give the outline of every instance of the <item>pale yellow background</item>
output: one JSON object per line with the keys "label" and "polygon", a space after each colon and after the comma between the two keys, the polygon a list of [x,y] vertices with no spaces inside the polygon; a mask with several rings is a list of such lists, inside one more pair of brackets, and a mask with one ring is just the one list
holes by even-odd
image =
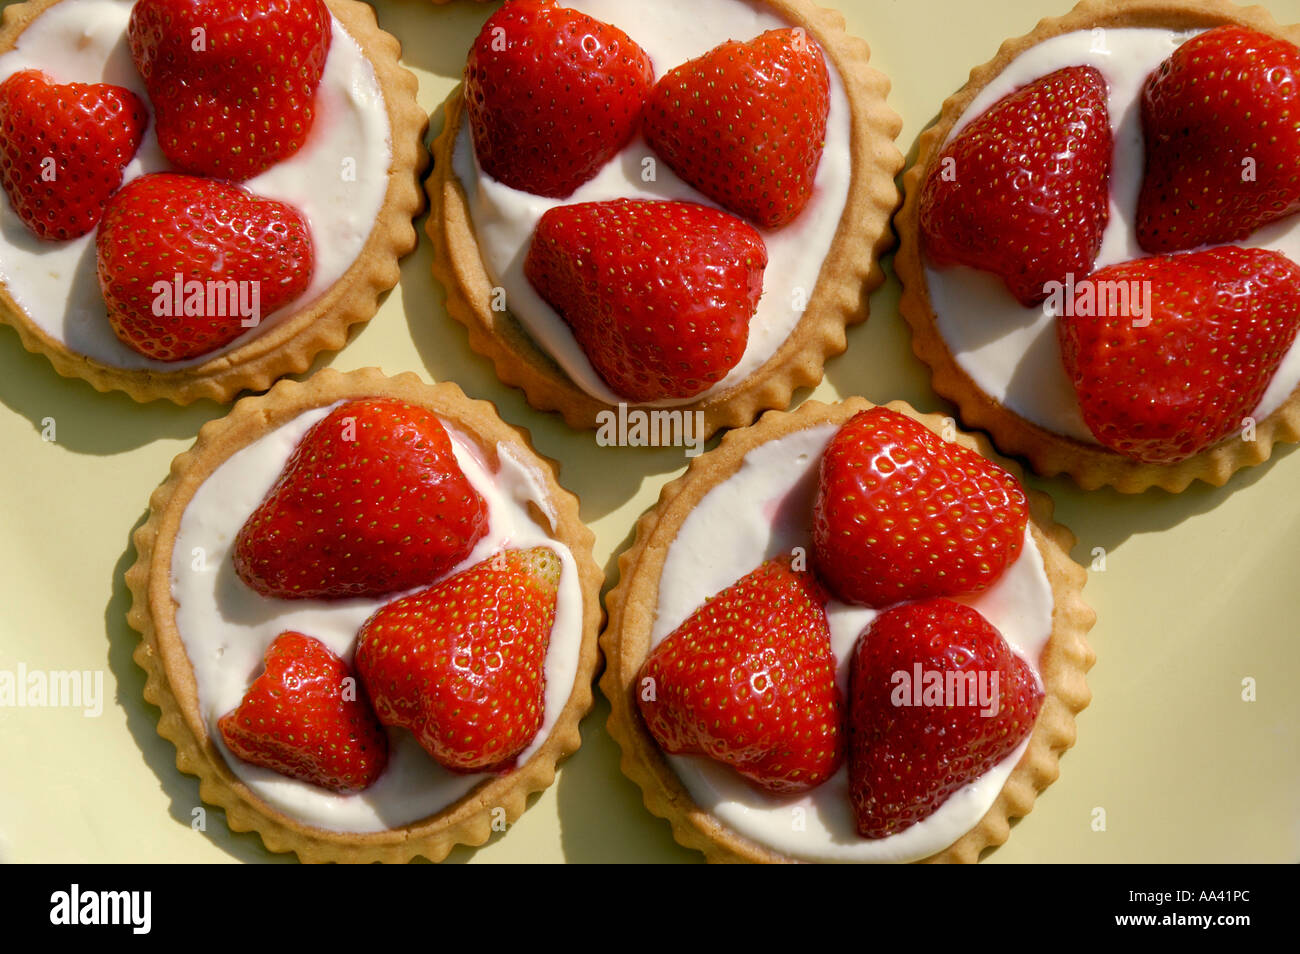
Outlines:
{"label": "pale yellow background", "polygon": [[[1073,556],[1086,564],[1097,546],[1108,552],[1106,571],[1092,574],[1085,594],[1100,616],[1091,638],[1099,659],[1090,679],[1095,702],[1079,719],[1079,744],[1063,759],[1063,773],[992,861],[1296,861],[1300,856],[1300,586],[1300,454],[1289,447],[1219,490],[1198,485],[1182,495],[1081,493],[1064,479],[1032,482],[1057,498],[1060,517],[1081,539]],[[70,710],[0,709],[0,858],[17,861],[274,861],[255,835],[233,835],[218,810],[209,812],[206,834],[190,830],[198,784],[174,769],[173,748],[154,734],[157,711],[141,701],[142,675],[130,658],[137,637],[126,625],[122,574],[135,558],[129,539],[172,458],[190,445],[199,426],[224,410],[210,402],[183,410],[162,402],[144,406],[56,376],[44,358],[25,353],[11,329],[0,328],[0,503],[4,524],[0,572],[0,669],[103,669],[107,702],[97,720]],[[344,351],[321,362],[344,370],[371,365],[459,382],[471,396],[494,399],[507,420],[530,427],[540,451],[563,462],[562,481],[581,496],[583,516],[597,531],[596,559],[611,573],[636,518],[686,463],[678,450],[602,449],[497,383],[489,364],[469,351],[463,329],[445,317],[423,234],[420,250],[404,262],[402,284]],[[1002,40],[1069,6],[1062,0],[840,0],[851,30],[869,40],[875,64],[894,80],[890,103],[905,119],[900,144],[905,153],[973,66],[990,58]],[[455,851],[452,861],[691,861],[699,857],[674,845],[667,825],[642,810],[639,791],[619,773],[617,749],[603,729],[608,709],[602,702],[584,724],[585,745],[510,832],[480,849]],[[849,334],[849,353],[830,362],[818,398],[858,393],[879,402],[902,397],[924,410],[945,410],[910,351],[893,277],[872,299],[870,322]],[[401,39],[407,65],[420,76],[422,105],[434,112],[457,80],[469,42],[492,8],[460,0],[445,9],[417,0],[378,3],[381,24]],[[1300,21],[1300,0],[1272,0],[1271,9],[1283,21]],[[1245,677],[1257,679],[1258,702],[1241,701]],[[44,418],[56,421],[56,443],[40,439]],[[1091,829],[1096,808],[1105,810],[1106,831]]]}

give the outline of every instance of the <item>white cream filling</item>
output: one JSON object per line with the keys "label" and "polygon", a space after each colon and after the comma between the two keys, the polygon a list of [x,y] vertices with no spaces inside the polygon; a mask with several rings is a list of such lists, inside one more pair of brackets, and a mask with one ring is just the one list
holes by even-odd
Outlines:
{"label": "white cream filling", "polygon": [[[577,386],[593,397],[612,405],[623,400],[600,378],[564,321],[534,290],[524,275],[523,265],[537,221],[548,210],[560,205],[625,198],[685,200],[712,206],[717,205],[678,178],[638,135],[592,179],[565,200],[548,199],[510,188],[489,177],[478,167],[466,121],[454,146],[453,169],[465,190],[482,260],[492,281],[504,290],[508,308],[542,349],[552,356]],[[794,221],[780,230],[760,230],[769,254],[760,303],[750,323],[748,343],[743,357],[724,379],[691,401],[724,391],[750,376],[779,350],[799,322],[834,238],[847,198],[851,175],[851,118],[843,83],[829,56],[830,104],[825,146],[809,203]],[[566,0],[565,4],[620,28],[650,55],[656,80],[678,65],[703,54],[726,40],[749,40],[766,31],[791,26],[765,5],[737,0],[666,0],[650,5],[604,0]],[[655,181],[643,180],[644,159],[653,157]],[[665,405],[688,403],[679,400],[655,403]]]}
{"label": "white cream filling", "polygon": [[[172,557],[171,590],[176,603],[176,624],[195,675],[201,716],[233,772],[267,803],[303,823],[333,831],[376,832],[425,818],[463,797],[490,775],[456,775],[437,765],[407,730],[391,730],[389,767],[375,784],[361,793],[343,796],[241,760],[227,751],[216,729],[218,718],[239,705],[247,688],[262,670],[264,652],[277,635],[291,629],[315,637],[351,663],[358,629],[379,608],[405,594],[365,599],[289,601],[265,598],[247,587],[235,574],[231,553],[238,531],[276,481],[290,455],[310,426],[327,415],[332,407],[307,411],[231,456],[200,486],[183,514]],[[572,552],[530,516],[531,505],[553,526],[556,517],[540,474],[505,445],[497,445],[501,468],[493,474],[470,439],[449,426],[456,457],[470,482],[488,503],[490,529],[453,573],[483,560],[504,548],[550,547],[561,557],[562,569],[555,620],[545,662],[545,709],[542,727],[517,760],[521,765],[544,743],[572,691],[579,663],[583,622],[583,598]]]}
{"label": "white cream filling", "polygon": [[[770,441],[749,452],[737,472],[707,493],[684,521],[666,556],[651,637],[651,645],[657,645],[708,599],[765,561],[800,547],[811,554],[810,528],[821,456],[838,427],[823,424]],[[790,857],[807,861],[874,862],[919,860],[945,848],[971,829],[990,808],[1027,746],[1028,739],[989,772],[951,795],[935,813],[899,834],[874,841],[856,834],[846,766],[820,787],[797,797],[775,797],[760,792],[727,766],[702,756],[667,757],[695,801],[732,831]],[[977,608],[1038,674],[1038,660],[1052,630],[1053,595],[1041,555],[1027,527],[1024,552],[991,589],[963,601]],[[854,645],[878,611],[831,601],[827,611],[840,688],[848,701],[850,659]]]}
{"label": "white cream filling", "polygon": [[[254,193],[292,204],[306,216],[314,244],[315,266],[311,283],[301,296],[222,348],[188,361],[162,362],[143,357],[120,342],[110,326],[96,276],[95,232],[67,242],[45,242],[33,235],[11,210],[7,197],[0,198],[0,279],[14,300],[38,327],[73,351],[108,365],[133,370],[173,370],[199,364],[241,345],[290,314],[302,311],[344,275],[363,248],[385,199],[392,156],[391,131],[382,91],[372,65],[340,22],[333,19],[331,45],[316,101],[317,113],[308,139],[295,155],[242,184]],[[149,108],[143,81],[131,59],[125,35],[133,0],[61,0],[24,29],[15,48],[0,57],[0,79],[24,69],[41,69],[57,83],[110,83],[132,89]],[[170,168],[158,145],[151,112],[141,149],[125,170],[125,180]]]}
{"label": "white cream filling", "polygon": [[[962,266],[935,268],[926,266],[925,275],[939,331],[957,363],[983,392],[1020,416],[1048,430],[1092,444],[1098,443],[1084,423],[1073,386],[1062,363],[1054,318],[1041,307],[1024,308],[993,274]],[[1114,141],[1109,218],[1095,267],[1100,268],[1149,255],[1138,246],[1135,228],[1136,207],[1145,165],[1140,114],[1141,90],[1149,74],[1180,45],[1196,33],[1153,28],[1120,28],[1073,32],[1050,38],[1022,53],[975,97],[954,127],[948,141],[1001,98],[1047,74],[1067,66],[1093,66],[1101,72],[1109,87],[1108,105]],[[1290,349],[1252,415],[1257,421],[1276,411],[1300,383],[1300,344],[1299,340]],[[1300,217],[1292,216],[1262,228],[1237,246],[1273,249],[1300,264]]]}

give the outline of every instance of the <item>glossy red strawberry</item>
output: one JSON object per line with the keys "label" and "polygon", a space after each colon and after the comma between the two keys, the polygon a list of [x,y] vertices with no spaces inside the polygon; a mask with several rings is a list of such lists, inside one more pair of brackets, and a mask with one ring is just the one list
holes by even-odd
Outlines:
{"label": "glossy red strawberry", "polygon": [[124,171],[140,145],[147,122],[146,107],[135,94],[124,88],[107,84],[56,84],[40,71],[26,70],[12,74],[0,86],[0,180],[18,218],[39,238],[54,241],[72,239],[88,233],[97,225],[111,196],[121,187]]}
{"label": "glossy red strawberry", "polygon": [[945,440],[915,420],[882,406],[855,414],[833,437],[822,459],[814,512],[814,563],[820,577],[842,601],[880,607],[907,600],[974,593],[990,587],[1021,554],[1028,512],[1024,493],[1015,477],[974,451]]}
{"label": "glossy red strawberry", "polygon": [[446,428],[432,411],[394,399],[378,398],[350,402],[337,407],[307,431],[264,500],[239,530],[234,549],[234,565],[240,579],[263,596],[285,599],[327,599],[383,595],[429,584],[463,561],[488,528],[488,506],[460,469]]}
{"label": "glossy red strawberry", "polygon": [[829,104],[828,72],[821,49],[802,29],[770,30],[747,42],[729,41],[663,75],[651,92],[644,112],[643,129],[647,142],[682,179],[730,210],[768,228],[779,228],[797,217],[810,198],[825,141]]}
{"label": "glossy red strawberry", "polygon": [[688,203],[620,200],[559,206],[546,212],[539,221],[523,267],[529,282],[567,323],[600,377],[621,397],[640,402],[693,397],[724,378],[744,355],[750,322],[759,302],[767,254],[763,240],[751,226],[718,210]]}
{"label": "glossy red strawberry", "polygon": [[825,612],[826,594],[811,573],[792,570],[790,558],[770,560],[710,599],[653,649],[640,670],[634,690],[644,722],[660,746],[668,753],[703,755],[732,767],[757,787],[775,794],[797,793],[822,784],[836,771],[843,758],[842,704]]}
{"label": "glossy red strawberry", "polygon": [[464,100],[478,163],[489,176],[513,188],[548,197],[563,198],[590,179],[627,144],[637,129],[645,97],[654,78],[649,56],[618,28],[547,0],[511,0],[488,19],[470,51],[464,75]]}
{"label": "glossy red strawberry", "polygon": [[234,184],[161,172],[136,178],[113,197],[105,212],[96,239],[98,279],[113,330],[123,343],[145,356],[165,362],[195,358],[224,346],[303,293],[310,283],[315,254],[307,221],[297,209],[284,203],[256,196]]}
{"label": "glossy red strawberry", "polygon": [[1169,252],[1244,239],[1261,226],[1300,210],[1300,122],[1300,48],[1290,42],[1238,26],[1221,26],[1186,41],[1150,75],[1143,90],[1141,113],[1145,144],[1145,171],[1138,203],[1136,230],[1140,246],[1150,252]]}
{"label": "glossy red strawberry", "polygon": [[1100,444],[1140,461],[1167,465],[1185,459],[1245,426],[1300,328],[1300,268],[1278,252],[1229,246],[1172,256],[1141,259],[1102,269],[1076,287],[1072,309],[1056,321],[1065,368],[1075,387],[1084,420]]}
{"label": "glossy red strawberry", "polygon": [[528,550],[507,550],[421,592],[386,605],[365,623],[358,636],[356,664],[383,724],[409,729],[435,760],[452,771],[466,773],[507,769],[534,738],[544,721],[545,661],[555,614],[563,564],[554,551],[541,547]]}
{"label": "glossy red strawberry", "polygon": [[1070,67],[1052,73],[1002,98],[960,131],[941,152],[924,183],[919,202],[922,248],[931,262],[937,266],[963,265],[997,274],[1022,305],[1040,304],[1049,294],[1047,284],[1090,273],[1108,220],[1110,170],[1113,141],[1107,105],[1107,86],[1100,72],[1091,67]]}
{"label": "glossy red strawberry", "polygon": [[1032,731],[1045,695],[1026,660],[1014,654],[1001,634],[974,609],[944,598],[896,607],[878,616],[857,642],[852,661],[848,735],[850,792],[859,834],[869,839],[894,836],[934,813],[955,792],[981,776],[1011,754]]}
{"label": "glossy red strawberry", "polygon": [[238,707],[219,718],[218,728],[224,744],[241,759],[340,793],[353,793],[366,789],[382,775],[388,760],[388,740],[350,666],[318,640],[294,631],[279,635],[265,653],[265,671],[252,683]]}
{"label": "glossy red strawberry", "polygon": [[153,105],[158,139],[163,152],[178,171],[242,182],[296,153],[308,137],[316,117],[315,97],[331,44],[332,22],[325,0],[137,0],[127,28],[130,51]]}

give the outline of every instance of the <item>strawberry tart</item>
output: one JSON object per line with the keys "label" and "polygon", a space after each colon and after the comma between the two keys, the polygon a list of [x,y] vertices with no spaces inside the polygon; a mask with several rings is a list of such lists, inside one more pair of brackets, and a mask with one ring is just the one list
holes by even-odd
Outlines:
{"label": "strawberry tart", "polygon": [[149,519],[134,535],[138,558],[125,577],[133,596],[128,622],[143,635],[134,657],[147,674],[145,698],[162,709],[157,732],[176,745],[178,769],[199,776],[203,801],[222,808],[233,831],[257,830],[270,851],[293,851],[304,861],[406,861],[418,855],[439,861],[457,844],[478,845],[519,818],[529,795],[550,786],[558,762],[580,747],[579,722],[591,706],[602,576],[591,557],[592,535],[579,520],[576,499],[556,483],[556,466],[533,450],[527,433],[503,423],[492,405],[467,399],[454,384],[426,385],[410,373],[390,379],[373,368],[345,374],[326,369],[304,383],[283,380],[265,395],[240,400],[226,417],[207,424],[152,497]]}
{"label": "strawberry tart", "polygon": [[596,427],[607,412],[627,406],[698,412],[705,431],[749,423],[763,408],[785,408],[795,388],[817,384],[826,359],[844,350],[846,326],[866,318],[865,296],[884,279],[876,258],[891,241],[888,222],[897,202],[899,120],[885,105],[889,81],[869,66],[867,44],[846,34],[842,17],[804,0],[728,0],[648,6],[603,0],[510,0],[488,19],[469,52],[462,85],[445,104],[445,126],[435,144],[429,231],[435,243],[434,274],[446,288],[448,313],[468,327],[470,346],[492,360],[501,381],[521,388],[534,408],[559,411],[574,428]]}
{"label": "strawberry tart", "polygon": [[83,378],[101,391],[122,390],[138,400],[230,400],[242,389],[262,390],[282,375],[304,371],[318,352],[344,346],[349,326],[373,316],[379,295],[398,281],[398,259],[417,244],[412,219],[422,202],[417,175],[426,159],[419,143],[427,119],[415,102],[416,78],[399,65],[398,41],[380,29],[370,6],[350,0],[34,0],[5,8],[0,40],[0,203],[0,319],[14,326],[27,349],[45,354],[60,374]]}
{"label": "strawberry tart", "polygon": [[966,426],[986,429],[1003,452],[1025,456],[1041,474],[1069,473],[1085,490],[1107,485],[1128,493],[1158,486],[1177,493],[1197,479],[1220,486],[1238,469],[1268,459],[1275,441],[1300,441],[1300,232],[1299,133],[1291,117],[1300,96],[1300,31],[1280,26],[1260,7],[1241,8],[1222,0],[1085,0],[1063,17],[1044,20],[1028,35],[1008,41],[944,106],[940,118],[920,139],[917,159],[905,176],[906,202],[896,221],[901,240],[896,267],[905,289],[900,308],[913,330],[913,349],[932,369],[935,390],[956,403]]}
{"label": "strawberry tart", "polygon": [[1084,638],[1095,617],[1080,596],[1086,572],[1068,558],[1073,536],[1051,519],[1051,499],[1027,488],[991,454],[987,441],[957,432],[953,420],[853,398],[832,406],[808,401],[794,413],[770,412],[751,427],[733,431],[664,490],[620,561],[620,581],[607,598],[609,622],[601,640],[608,665],[600,685],[612,704],[609,729],[623,749],[622,770],[641,787],[648,810],[670,821],[676,840],[716,861],[805,862],[970,861],[1008,837],[1010,819],[1028,814],[1037,795],[1058,775],[1058,757],[1075,741],[1074,719],[1090,699],[1085,677],[1094,657]]}

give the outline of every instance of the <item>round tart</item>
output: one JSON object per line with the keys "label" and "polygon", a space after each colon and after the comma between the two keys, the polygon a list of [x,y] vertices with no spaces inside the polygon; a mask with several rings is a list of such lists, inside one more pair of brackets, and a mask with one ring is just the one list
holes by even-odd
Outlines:
{"label": "round tart", "polygon": [[[96,230],[62,241],[41,241],[12,214],[0,225],[0,319],[14,326],[27,350],[45,354],[61,375],[83,378],[100,391],[122,390],[141,402],[162,398],[185,404],[204,397],[226,403],[243,389],[263,390],[282,375],[306,371],[316,353],[345,345],[349,326],[374,316],[380,294],[399,281],[398,259],[417,245],[412,220],[423,202],[417,178],[428,158],[419,143],[428,120],[415,102],[416,78],[399,64],[400,43],[378,27],[372,7],[355,0],[328,0],[328,53],[311,104],[314,120],[298,150],[239,184],[254,196],[287,204],[302,217],[312,241],[315,263],[300,293],[265,316],[249,302],[218,302],[207,288],[212,313],[240,323],[239,330],[222,328],[224,344],[176,361],[124,344],[106,316],[106,302],[97,279]],[[136,94],[148,118],[139,147],[124,169],[123,184],[171,167],[161,147],[145,82],[128,52],[127,29],[133,6],[132,0],[33,0],[5,8],[0,38],[0,81],[22,70],[41,70],[55,83],[111,84]],[[183,284],[174,298],[177,316],[190,300]]]}
{"label": "round tart", "polygon": [[[529,795],[550,786],[559,761],[580,747],[579,720],[589,711],[598,650],[600,572],[591,558],[592,535],[579,520],[577,500],[556,483],[556,465],[533,451],[527,432],[503,423],[490,403],[468,400],[454,384],[425,385],[413,373],[388,378],[374,368],[343,374],[326,369],[304,383],[283,380],[265,395],[242,399],[226,417],[203,426],[194,448],[175,459],[170,477],[152,495],[149,519],[134,535],[138,558],[125,576],[134,599],[127,619],[143,635],[134,657],[147,674],[145,698],[162,709],[157,732],[177,746],[177,768],[199,777],[201,798],[224,809],[232,831],[256,830],[271,851],[293,851],[304,861],[406,861],[418,855],[439,861],[457,844],[478,845],[519,817]],[[423,613],[454,613],[494,601],[462,587],[459,600],[439,599],[447,587],[487,568],[505,568],[507,553],[530,552],[541,547],[558,557],[558,583],[552,583],[553,624],[543,648],[541,706],[535,731],[513,758],[452,771],[431,757],[424,733],[402,729],[388,698],[393,671],[381,676],[383,638],[400,630],[387,625],[427,593]],[[384,489],[421,466],[415,457],[371,453],[359,466],[376,468],[343,481],[333,504],[309,493],[312,513],[348,513],[411,522],[398,511],[412,501],[459,499],[448,488],[471,486],[485,520],[453,557],[455,566],[403,555],[416,530],[362,555],[360,573],[422,571],[421,585],[402,575],[401,591],[294,599],[263,595],[268,577],[247,546],[274,497],[282,501],[300,449],[310,444],[310,479],[324,479],[332,470],[313,434],[335,441],[329,421],[355,422],[367,402],[398,406],[406,416],[433,414],[451,440],[456,484],[405,486],[401,493]],[[351,684],[389,729],[373,750],[387,748],[386,768],[365,761],[366,784],[330,788],[232,754],[226,714],[251,727],[244,708],[273,667],[268,648],[287,635],[325,644],[337,669],[358,674]],[[485,649],[461,647],[494,672],[507,672],[523,654],[499,644]],[[451,615],[421,631],[440,635],[406,651],[413,660],[432,644],[443,645],[458,616]],[[323,577],[343,587],[348,555],[334,551]],[[431,670],[404,670],[398,681],[429,684]],[[380,440],[411,433],[403,423],[378,432]],[[516,695],[487,686],[493,704]],[[331,737],[320,727],[304,730],[312,741]],[[366,736],[358,730],[345,755]],[[367,491],[352,498],[351,487],[360,483]]]}
{"label": "round tart", "polygon": [[[1062,17],[1045,19],[1026,35],[1005,42],[991,61],[974,69],[967,84],[945,102],[939,119],[920,137],[917,159],[904,176],[906,201],[895,222],[901,239],[895,266],[905,288],[899,308],[913,330],[913,350],[932,368],[934,390],[957,404],[965,426],[986,430],[1003,452],[1023,456],[1041,475],[1069,474],[1086,490],[1108,485],[1127,493],[1157,486],[1176,493],[1197,479],[1220,486],[1238,469],[1267,460],[1274,442],[1300,440],[1300,347],[1283,331],[1274,339],[1250,338],[1263,326],[1293,327],[1297,304],[1286,299],[1270,317],[1241,318],[1201,304],[1183,306],[1175,291],[1193,285],[1187,251],[1218,243],[1279,252],[1270,265],[1288,271],[1300,257],[1300,220],[1293,215],[1230,237],[1161,246],[1150,241],[1144,203],[1158,197],[1175,216],[1192,220],[1221,202],[1215,197],[1198,204],[1200,190],[1162,187],[1150,170],[1182,164],[1173,150],[1189,148],[1168,130],[1178,123],[1172,99],[1158,100],[1149,118],[1143,92],[1185,44],[1214,28],[1230,24],[1297,43],[1300,31],[1278,25],[1262,7],[1241,8],[1221,0],[1138,0],[1122,3],[1086,0]],[[926,189],[946,178],[956,182],[962,172],[948,150],[994,107],[1059,72],[1090,68],[1103,87],[1114,150],[1100,208],[1099,241],[1069,280],[1108,296],[1112,289],[1155,290],[1145,304],[1084,304],[1063,280],[1064,302],[1024,305],[992,269],[936,261],[925,236]],[[1226,418],[1210,439],[1187,445],[1185,453],[1140,453],[1110,438],[1113,416],[1134,444],[1154,431],[1140,413],[1135,424],[1124,421],[1129,407],[1148,400],[1141,374],[1165,373],[1153,363],[1143,364],[1143,351],[1192,368],[1151,402],[1154,406],[1167,392],[1191,389],[1198,403],[1166,414],[1195,426],[1219,412]],[[1241,334],[1247,371],[1223,370],[1222,348],[1195,355],[1195,339],[1210,317],[1223,320],[1226,341]],[[1062,316],[1062,303],[1079,316],[1094,308],[1111,325],[1087,334],[1114,335],[1123,357],[1109,358],[1095,340],[1081,344]],[[1177,342],[1184,352],[1160,350],[1160,331],[1143,333],[1153,318],[1189,329]],[[1232,168],[1250,170],[1219,179],[1255,182],[1254,159],[1247,157]],[[1241,414],[1215,411],[1227,390],[1244,406]],[[1083,220],[1082,203],[1061,210],[1061,223]],[[1125,377],[1118,368],[1133,356],[1147,370]],[[1064,232],[1054,230],[1034,243],[1036,250],[1055,242]],[[1253,147],[1243,140],[1222,150],[1245,155]],[[935,212],[935,234],[945,233],[945,220]],[[1208,140],[1240,136],[1236,128]],[[1282,279],[1283,296],[1296,283]],[[1113,372],[1095,371],[1110,359]],[[1148,140],[1163,144],[1158,156]]]}
{"label": "round tart", "polygon": [[[670,822],[676,839],[716,862],[849,861],[975,861],[983,849],[1008,838],[1011,819],[1028,814],[1037,795],[1057,777],[1059,756],[1075,741],[1074,717],[1091,699],[1084,676],[1095,658],[1084,638],[1095,617],[1080,596],[1086,573],[1067,556],[1074,537],[1053,520],[1050,497],[1025,488],[1011,558],[996,583],[961,600],[997,627],[1015,655],[1034,672],[1042,706],[1014,749],[947,796],[933,813],[884,836],[860,837],[850,796],[852,754],[837,769],[823,763],[820,783],[775,793],[749,784],[733,766],[699,754],[665,754],[645,717],[646,671],[654,658],[760,561],[789,554],[791,567],[806,552],[810,571],[830,582],[812,529],[827,448],[849,422],[889,413],[858,397],[832,405],[808,401],[794,413],[768,412],[753,426],[726,434],[719,447],[695,460],[684,476],[664,487],[658,505],[640,519],[635,542],[620,558],[620,581],[607,597],[609,621],[601,640],[608,666],[600,684],[612,705],[609,730],[623,749],[622,771],[642,788],[647,809]],[[926,600],[877,607],[839,602],[832,593],[824,609],[843,714],[834,718],[832,736],[848,725],[846,748],[853,749],[857,719],[855,648],[868,644],[889,615],[928,605]],[[895,421],[912,421],[998,464],[986,440],[954,431],[951,419],[919,414],[904,403],[888,405]],[[812,654],[803,653],[792,670],[780,669],[776,685],[801,683]],[[919,540],[943,531],[936,516],[907,530]],[[706,671],[697,675],[702,684],[739,686],[743,669],[728,669],[728,680],[712,684]],[[763,633],[791,633],[792,625],[768,616]],[[795,750],[817,751],[816,737],[800,733]],[[923,568],[918,579],[926,588],[945,574]],[[733,624],[749,612],[731,605],[720,611]],[[755,703],[769,718],[781,710],[770,701]],[[1006,487],[1017,486],[1018,477],[997,470]],[[706,644],[711,637],[696,629],[691,642]],[[969,465],[988,466],[972,454]]]}
{"label": "round tart", "polygon": [[[526,274],[525,259],[542,216],[566,206],[632,200],[671,200],[729,209],[680,178],[661,151],[652,148],[636,103],[627,139],[615,145],[616,153],[569,195],[538,194],[508,185],[483,170],[461,84],[445,104],[445,125],[434,145],[434,171],[427,183],[432,206],[428,230],[435,243],[434,273],[446,290],[448,314],[468,327],[470,346],[493,361],[499,379],[522,390],[534,408],[560,412],[572,427],[594,428],[619,405],[671,407],[700,414],[705,431],[749,423],[760,410],[787,406],[794,389],[818,383],[826,359],[845,350],[845,327],[867,318],[866,295],[884,280],[877,258],[892,241],[887,221],[899,201],[893,179],[903,165],[894,143],[902,122],[885,104],[889,80],[870,66],[867,43],[845,34],[843,17],[804,0],[710,0],[703,11],[698,4],[645,7],[602,0],[579,0],[567,5],[621,31],[649,57],[645,81],[662,83],[678,67],[705,57],[729,40],[744,44],[783,28],[814,41],[824,58],[829,87],[824,142],[808,202],[788,224],[770,228],[753,221],[767,251],[760,299],[747,316],[747,337],[701,347],[729,354],[729,361],[694,380],[699,386],[645,396],[615,384],[576,333],[573,319]],[[662,342],[682,340],[677,332],[665,332],[651,345],[631,342],[623,346],[635,366],[643,359],[654,375],[670,362],[648,356]],[[626,235],[607,240],[615,256],[652,230],[632,223]],[[682,297],[694,303],[714,296],[698,289]],[[600,348],[607,346],[611,334],[587,332]],[[657,92],[648,93],[644,124],[648,124]],[[740,220],[751,223],[744,211],[730,208]],[[682,308],[647,308],[662,315]],[[695,174],[712,177],[706,162]],[[734,251],[720,257],[735,262]]]}

